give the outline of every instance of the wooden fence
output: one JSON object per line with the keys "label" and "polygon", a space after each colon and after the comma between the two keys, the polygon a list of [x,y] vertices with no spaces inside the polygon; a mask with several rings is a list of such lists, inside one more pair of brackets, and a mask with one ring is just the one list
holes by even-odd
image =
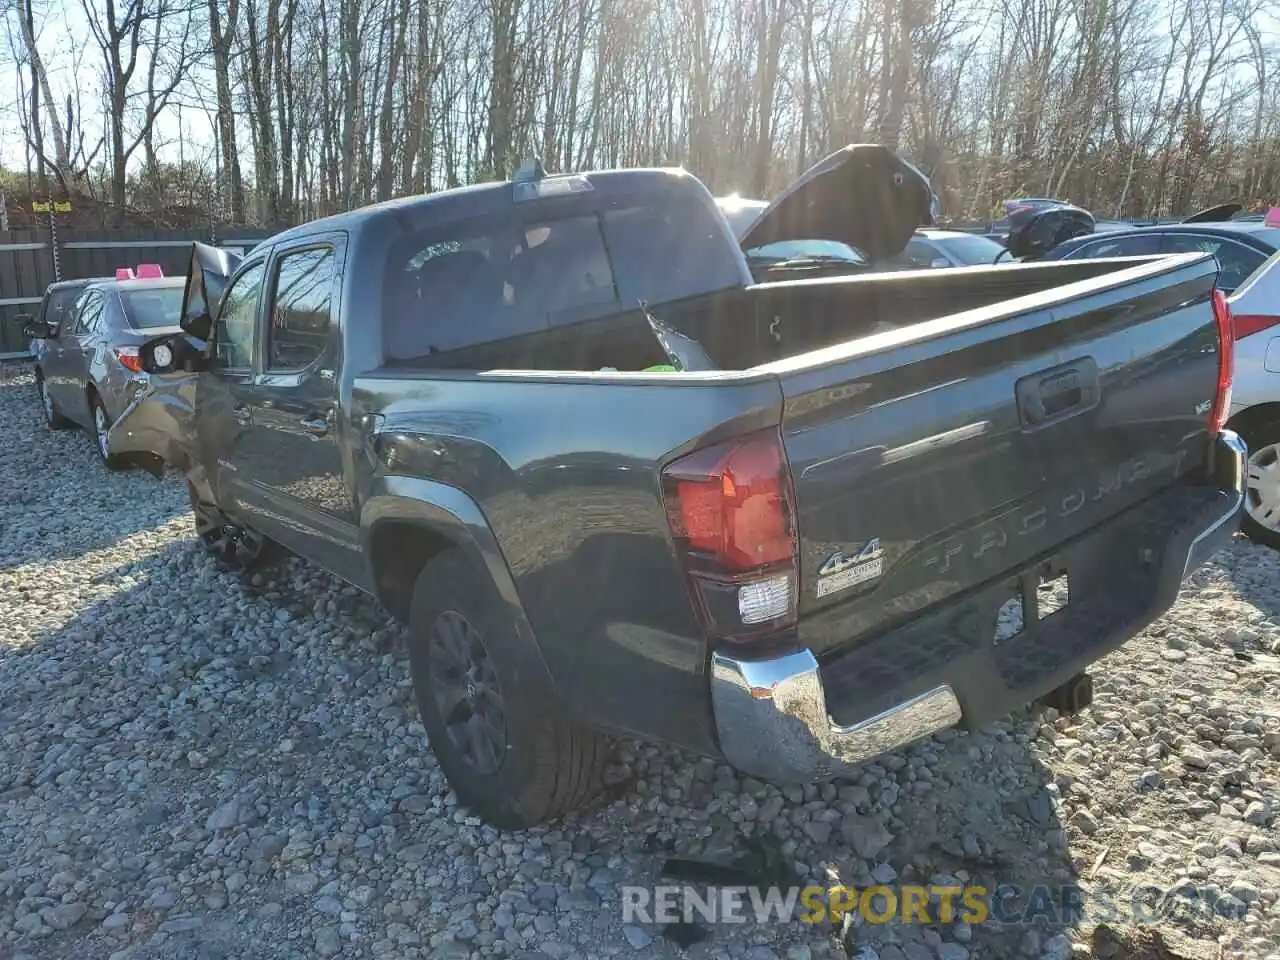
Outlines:
{"label": "wooden fence", "polygon": [[12,230],[0,232],[0,361],[28,356],[29,345],[22,333],[21,315],[35,314],[46,287],[54,281],[113,276],[117,267],[134,267],[140,263],[159,263],[167,275],[185,275],[193,241],[215,242],[220,246],[247,251],[274,231],[258,228],[230,228],[225,236],[211,237],[208,230],[164,231],[107,230],[101,231],[57,231],[56,240],[49,230]]}

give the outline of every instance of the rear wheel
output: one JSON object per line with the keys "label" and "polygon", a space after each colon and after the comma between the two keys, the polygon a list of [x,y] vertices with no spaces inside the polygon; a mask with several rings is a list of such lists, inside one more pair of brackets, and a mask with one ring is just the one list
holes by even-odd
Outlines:
{"label": "rear wheel", "polygon": [[37,369],[35,373],[37,389],[44,421],[47,427],[52,430],[61,430],[70,427],[73,423],[58,412],[53,400],[48,392],[42,371]]}
{"label": "rear wheel", "polygon": [[519,635],[487,572],[475,568],[459,550],[449,549],[429,561],[415,583],[410,615],[411,667],[420,714],[436,758],[461,803],[500,829],[524,829],[559,817],[585,804],[598,793],[608,755],[608,739],[570,719],[559,706],[540,658]]}
{"label": "rear wheel", "polygon": [[240,573],[262,568],[280,559],[283,552],[275,541],[233,520],[214,504],[201,500],[194,486],[188,481],[190,503],[193,511],[196,535],[203,549],[223,567]]}
{"label": "rear wheel", "polygon": [[1280,421],[1256,425],[1242,433],[1249,450],[1247,470],[1246,513],[1242,520],[1242,531],[1254,542],[1280,550]]}
{"label": "rear wheel", "polygon": [[101,399],[96,392],[91,390],[89,394],[89,403],[95,446],[103,463],[108,469],[115,470],[122,469],[126,464],[123,458],[111,454],[109,448],[109,432],[112,422]]}

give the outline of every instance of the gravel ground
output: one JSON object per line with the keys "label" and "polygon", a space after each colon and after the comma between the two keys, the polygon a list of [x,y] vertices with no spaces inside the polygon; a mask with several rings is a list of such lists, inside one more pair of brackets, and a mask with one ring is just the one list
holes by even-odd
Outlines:
{"label": "gravel ground", "polygon": [[727,855],[751,835],[772,837],[802,878],[827,883],[960,881],[1048,885],[1072,882],[1131,901],[1133,889],[1152,883],[1167,891],[1151,925],[1099,924],[1095,915],[1021,929],[985,924],[720,924],[688,956],[743,958],[859,957],[863,960],[962,960],[966,957],[1264,958],[1280,956],[1280,626],[1280,558],[1240,540],[1199,573],[1172,613],[1096,669],[1096,704],[1081,717],[1019,716],[976,734],[951,733],[869,765],[855,782],[780,790],[669,749],[621,744],[611,793],[599,807],[550,828],[502,836],[456,808],[413,710],[402,635],[370,600],[299,560],[267,579],[244,581],[215,569],[193,542],[181,478],[105,472],[83,433],[42,428],[29,374],[9,372],[0,398],[0,958],[212,958],[513,956],[531,958],[676,955],[675,930],[621,921],[620,886],[654,883],[666,855]]}

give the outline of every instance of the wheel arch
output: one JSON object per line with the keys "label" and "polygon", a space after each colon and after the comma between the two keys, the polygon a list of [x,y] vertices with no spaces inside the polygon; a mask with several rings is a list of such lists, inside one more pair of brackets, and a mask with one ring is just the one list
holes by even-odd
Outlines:
{"label": "wheel arch", "polygon": [[376,598],[401,621],[406,622],[414,584],[424,566],[444,549],[457,548],[491,578],[499,594],[532,637],[514,580],[481,507],[461,489],[426,479],[386,475],[377,479],[376,488],[361,509],[361,539]]}
{"label": "wheel arch", "polygon": [[1265,402],[1248,407],[1233,415],[1225,427],[1241,434],[1248,443],[1248,433],[1270,423],[1280,423],[1280,402]]}

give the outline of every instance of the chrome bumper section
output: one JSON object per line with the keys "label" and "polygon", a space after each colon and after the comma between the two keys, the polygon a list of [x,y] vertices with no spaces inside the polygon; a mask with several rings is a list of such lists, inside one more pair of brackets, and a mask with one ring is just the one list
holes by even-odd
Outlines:
{"label": "chrome bumper section", "polygon": [[[723,652],[712,653],[710,677],[711,699],[720,746],[726,760],[738,770],[777,782],[799,783],[833,779],[857,765],[959,723],[964,715],[956,689],[964,687],[967,678],[958,674],[924,692],[907,697],[889,709],[845,727],[832,721],[817,659],[809,649],[799,649],[768,659],[740,659]],[[1174,536],[1155,598],[1156,617],[1174,602],[1183,579],[1229,542],[1238,527],[1244,501],[1247,449],[1237,434],[1224,430],[1215,438],[1209,470],[1211,485],[1219,491],[1220,501],[1195,521],[1199,527]],[[1048,691],[1029,692],[1023,704]],[[1084,669],[1093,658],[1086,656],[1077,668]],[[1027,691],[1004,690],[1013,698]],[[1133,634],[1116,637],[1117,644]]]}
{"label": "chrome bumper section", "polygon": [[838,726],[830,720],[817,660],[809,650],[800,650],[770,660],[743,661],[718,653],[712,659],[711,694],[721,747],[729,763],[741,771],[779,782],[806,782],[837,777],[846,769],[958,723],[961,717],[960,704],[950,686],[943,685],[912,698],[883,713],[849,726]]}

